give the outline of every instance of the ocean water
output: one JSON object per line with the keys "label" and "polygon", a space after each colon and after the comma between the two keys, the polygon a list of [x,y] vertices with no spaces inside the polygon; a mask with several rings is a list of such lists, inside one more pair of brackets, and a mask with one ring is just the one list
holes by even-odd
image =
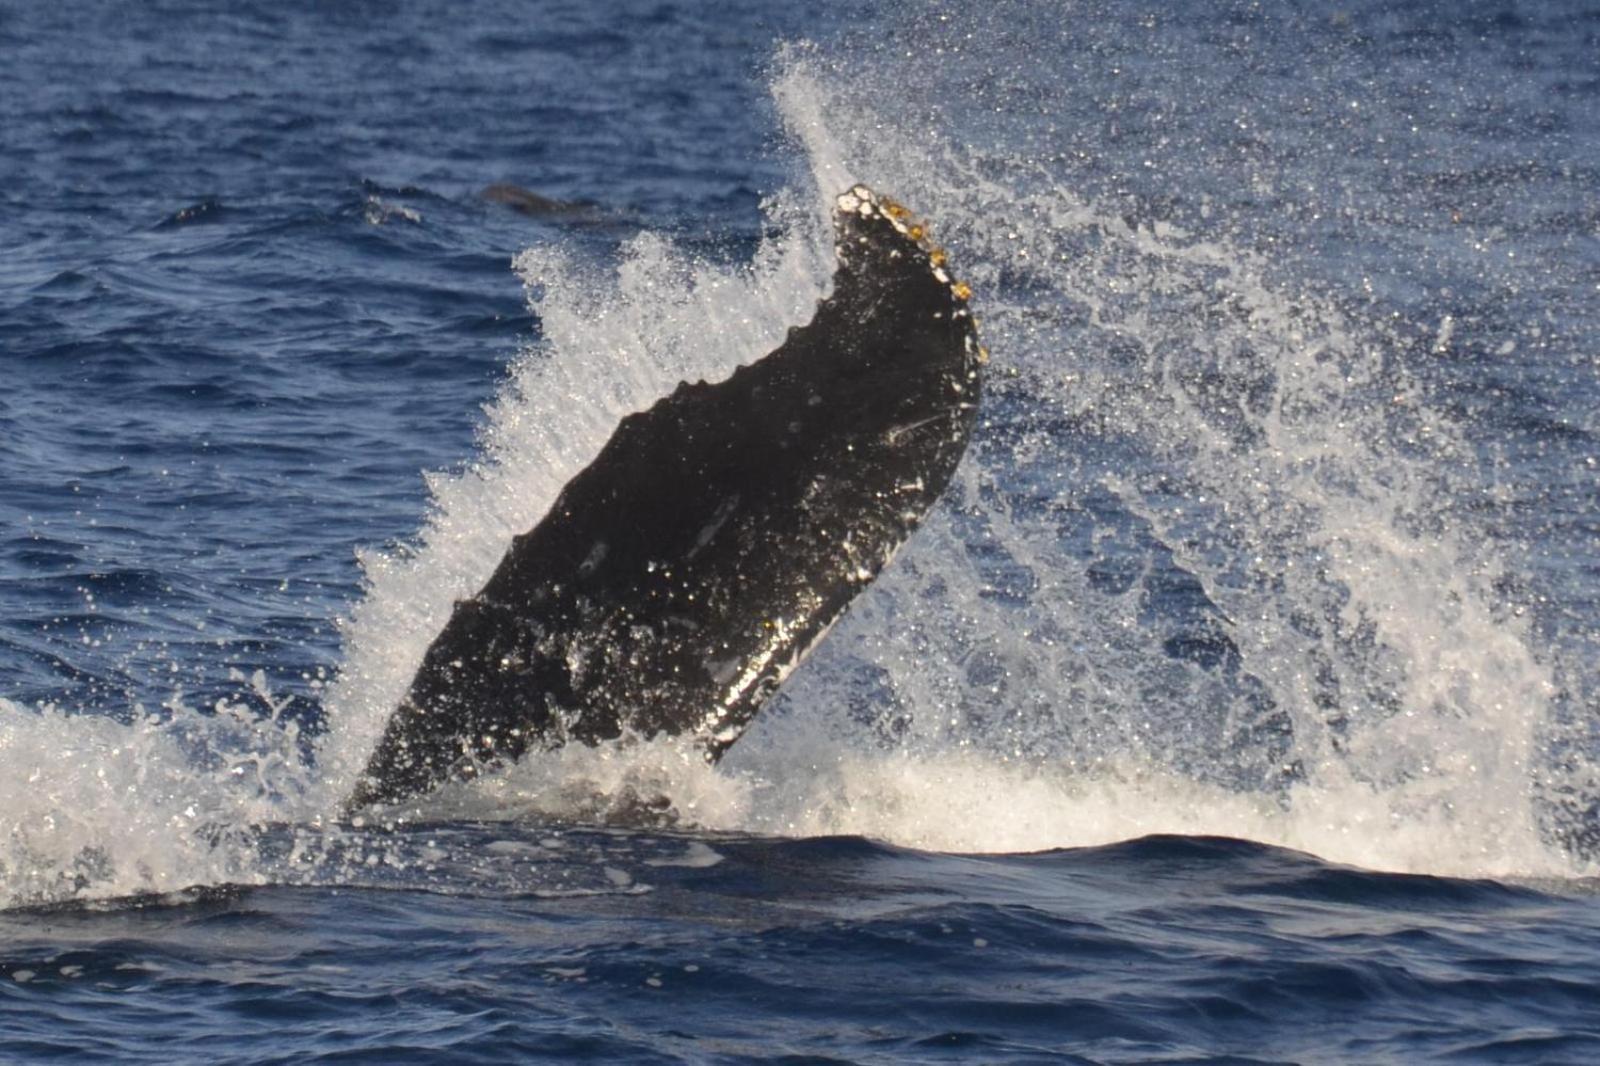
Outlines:
{"label": "ocean water", "polygon": [[[993,3],[231,3],[0,2],[0,1061],[19,1061],[1593,1062],[1600,1053],[1600,10],[1594,3]],[[342,820],[340,802],[442,621],[628,414],[688,379],[716,379],[773,348],[828,288],[832,194],[861,180],[915,208],[971,286],[991,360],[981,423],[955,484],[927,523],[716,769],[670,741],[562,751],[437,795],[404,822]],[[483,191],[512,183],[551,201],[523,213]],[[627,817],[658,795],[671,804],[663,825]]]}

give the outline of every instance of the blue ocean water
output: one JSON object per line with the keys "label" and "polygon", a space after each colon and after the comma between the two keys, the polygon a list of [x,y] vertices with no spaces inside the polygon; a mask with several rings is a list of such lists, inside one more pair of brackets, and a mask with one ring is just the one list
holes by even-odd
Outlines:
{"label": "blue ocean water", "polygon": [[[1592,1062],[1600,1048],[1600,492],[1600,8],[1583,2],[1156,6],[1129,3],[847,4],[0,3],[0,880],[0,1057],[8,1061],[847,1061]],[[664,741],[535,759],[391,825],[341,821],[338,802],[454,598],[469,594],[616,424],[682,380],[723,376],[807,318],[831,271],[826,203],[854,180],[896,195],[926,217],[972,289],[992,359],[981,428],[948,499],[717,769]],[[669,825],[628,824],[640,795],[670,800]],[[483,192],[501,183],[553,202],[525,213]]]}

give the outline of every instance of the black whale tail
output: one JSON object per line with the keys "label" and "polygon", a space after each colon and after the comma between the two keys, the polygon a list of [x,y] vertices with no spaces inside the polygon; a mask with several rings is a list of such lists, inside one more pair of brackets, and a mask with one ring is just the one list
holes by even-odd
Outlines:
{"label": "black whale tail", "polygon": [[831,296],[777,350],[717,384],[685,383],[648,410],[624,418],[595,460],[567,484],[546,516],[513,544],[480,594],[459,604],[428,652],[349,799],[349,809],[406,801],[448,780],[470,778],[497,764],[574,740],[592,744],[623,735],[691,735],[713,761],[735,741],[764,702],[893,555],[947,486],[962,455],[977,412],[983,351],[976,336],[965,285],[952,280],[921,224],[898,205],[858,185],[838,198],[835,212],[837,267]]}

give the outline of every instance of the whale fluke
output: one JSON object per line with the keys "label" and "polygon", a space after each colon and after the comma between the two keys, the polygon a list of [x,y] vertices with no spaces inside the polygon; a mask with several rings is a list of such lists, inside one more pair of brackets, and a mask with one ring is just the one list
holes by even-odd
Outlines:
{"label": "whale fluke", "polygon": [[391,719],[349,801],[350,809],[406,801],[448,780],[469,778],[528,751],[634,735],[689,734],[714,761],[738,738],[761,706],[913,531],[952,478],[977,413],[983,355],[967,305],[967,286],[951,280],[923,228],[900,206],[860,185],[839,197],[835,212],[837,265],[832,294],[778,349],[717,384],[685,383],[648,410],[624,418],[595,460],[566,485],[545,518],[514,542],[481,593],[457,604]]}

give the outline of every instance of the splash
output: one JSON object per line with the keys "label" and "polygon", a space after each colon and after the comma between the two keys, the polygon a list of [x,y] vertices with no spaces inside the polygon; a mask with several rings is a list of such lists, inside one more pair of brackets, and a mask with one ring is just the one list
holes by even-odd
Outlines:
{"label": "splash", "polygon": [[[859,795],[848,816],[791,821],[962,848],[1011,847],[1018,816],[1033,824],[1027,847],[1071,846],[1150,829],[1242,835],[1376,868],[1474,875],[1555,874],[1572,868],[1548,842],[1552,772],[1543,758],[1555,695],[1552,654],[1503,592],[1507,543],[1493,541],[1460,504],[1483,492],[1472,449],[1403,360],[1408,340],[1390,324],[1360,319],[1268,257],[1216,235],[1129,217],[1126,203],[1096,204],[1053,182],[1029,153],[953,147],[860,104],[863,86],[801,54],[787,58],[776,91],[811,160],[838,160],[924,209],[973,276],[1000,380],[962,487],[904,565],[880,581],[820,662],[786,693],[795,715],[831,707],[843,740],[827,763]],[[880,782],[854,753],[892,733]],[[733,761],[760,765],[774,740],[752,736]],[[943,813],[920,827],[894,813],[930,807]]]}
{"label": "splash", "polygon": [[333,728],[322,748],[325,800],[334,806],[347,794],[430,642],[444,625],[456,600],[472,596],[483,586],[515,536],[542,519],[564,484],[596,456],[622,417],[645,408],[684,380],[719,380],[778,346],[789,327],[807,321],[832,271],[831,224],[825,216],[814,219],[780,198],[768,210],[781,236],[765,241],[750,264],[730,268],[698,261],[659,236],[647,233],[627,244],[615,269],[580,261],[558,249],[533,248],[515,263],[543,328],[543,345],[520,356],[488,417],[479,459],[461,475],[430,478],[434,506],[416,545],[397,553],[363,556],[369,592],[346,628],[346,665],[328,700]]}
{"label": "splash", "polygon": [[300,801],[306,773],[296,726],[277,717],[286,701],[274,701],[259,671],[249,682],[274,711],[264,718],[241,702],[220,701],[204,715],[176,697],[159,713],[137,708],[131,723],[93,715],[69,715],[51,706],[35,712],[0,699],[0,760],[13,784],[0,820],[0,908],[65,900],[167,894],[195,885],[266,883],[276,877],[256,846],[258,828],[291,812],[306,812]]}
{"label": "splash", "polygon": [[1000,355],[985,424],[950,499],[718,769],[671,742],[563,751],[439,799],[441,816],[613,816],[665,796],[679,820],[708,828],[781,834],[860,833],[914,846],[981,851],[1083,846],[1153,831],[1239,835],[1376,868],[1470,875],[1558,875],[1572,870],[1542,824],[1540,742],[1555,686],[1529,626],[1496,593],[1504,565],[1455,506],[1473,474],[1468,447],[1398,357],[1404,341],[1392,328],[1348,315],[1331,295],[1286,282],[1269,256],[1165,222],[1143,223],[1048,180],[1033,159],[944,143],[862,106],[862,87],[802,49],[780,57],[773,92],[809,174],[771,208],[775,232],[747,268],[699,263],[658,236],[637,239],[614,277],[542,249],[518,261],[547,334],[545,348],[522,358],[489,421],[482,460],[464,476],[435,482],[436,509],[415,556],[369,558],[372,592],[350,627],[350,660],[336,706],[349,731],[329,748],[342,776],[357,763],[454,599],[480,586],[512,535],[538,518],[563,482],[596,452],[617,420],[689,377],[717,378],[768,350],[813,307],[829,272],[827,190],[857,177],[895,190],[933,220],[980,293],[985,332]]}
{"label": "splash", "polygon": [[772,233],[749,266],[707,264],[653,234],[635,239],[614,271],[542,248],[517,262],[545,331],[544,346],[521,357],[489,416],[480,459],[461,477],[433,479],[435,507],[414,551],[366,557],[371,591],[347,628],[348,664],[330,702],[338,727],[322,752],[332,797],[345,788],[453,601],[481,586],[513,535],[539,519],[563,483],[596,453],[617,421],[687,379],[716,379],[776,346],[788,327],[807,319],[830,273],[829,191],[858,179],[893,189],[930,218],[979,292],[985,332],[1000,355],[984,427],[950,499],[718,769],[672,741],[561,751],[437,799],[439,817],[626,817],[664,797],[679,820],[706,828],[779,834],[860,833],[914,846],[983,851],[1091,845],[1152,831],[1241,835],[1375,868],[1469,875],[1559,875],[1573,870],[1542,825],[1540,746],[1555,686],[1528,624],[1503,602],[1499,548],[1459,516],[1458,498],[1473,491],[1470,449],[1400,359],[1406,340],[1391,326],[1357,317],[1259,251],[1078,195],[1029,154],[953,144],[865,105],[861,78],[798,48],[777,61],[773,94],[807,174],[768,207]]}
{"label": "splash", "polygon": [[[774,62],[773,97],[802,164],[793,186],[766,205],[769,234],[749,264],[708,263],[658,234],[635,238],[612,265],[542,246],[517,261],[545,341],[519,357],[486,417],[479,454],[463,473],[430,477],[433,505],[414,544],[363,555],[367,594],[343,627],[346,661],[325,701],[331,726],[309,766],[282,723],[228,705],[203,715],[180,706],[130,724],[4,708],[0,765],[32,784],[0,818],[0,904],[344,874],[348,863],[304,874],[304,852],[344,848],[308,827],[286,861],[263,850],[257,826],[291,820],[313,826],[340,803],[455,600],[481,588],[513,536],[533,525],[624,417],[688,379],[718,379],[772,349],[811,313],[832,272],[830,196],[857,180],[891,191],[929,219],[972,289],[994,359],[984,421],[949,498],[718,768],[669,741],[562,751],[437,798],[438,817],[609,818],[667,799],[682,824],[772,834],[859,833],[907,845],[967,852],[1087,846],[1151,832],[1235,834],[1373,868],[1475,876],[1569,876],[1590,869],[1562,852],[1554,796],[1595,793],[1589,747],[1563,744],[1562,692],[1595,687],[1592,662],[1553,648],[1510,594],[1524,547],[1474,515],[1494,476],[1415,361],[1408,327],[1308,275],[1272,232],[1229,221],[1227,198],[1151,153],[1121,185],[1089,167],[1079,146],[1098,129],[1060,72],[1035,85],[995,67],[1027,27],[998,26],[997,19],[842,49],[790,48]],[[1428,352],[1461,344],[1461,328],[1444,317],[1424,324]],[[1263,165],[1250,190],[1275,206],[1284,200]],[[354,843],[356,866],[378,853]]]}

